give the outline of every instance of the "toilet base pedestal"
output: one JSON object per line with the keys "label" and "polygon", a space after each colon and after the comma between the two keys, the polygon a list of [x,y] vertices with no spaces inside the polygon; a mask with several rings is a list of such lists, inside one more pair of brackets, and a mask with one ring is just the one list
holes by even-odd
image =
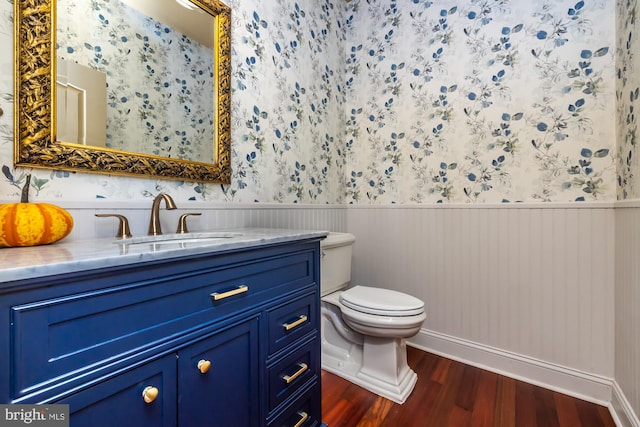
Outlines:
{"label": "toilet base pedestal", "polygon": [[413,390],[417,381],[417,374],[408,366],[406,358],[406,345],[404,339],[397,339],[393,340],[365,335],[362,349],[361,364],[358,357],[353,359],[341,360],[331,357],[326,357],[324,353],[322,367],[326,370],[381,396],[400,404],[404,403]]}

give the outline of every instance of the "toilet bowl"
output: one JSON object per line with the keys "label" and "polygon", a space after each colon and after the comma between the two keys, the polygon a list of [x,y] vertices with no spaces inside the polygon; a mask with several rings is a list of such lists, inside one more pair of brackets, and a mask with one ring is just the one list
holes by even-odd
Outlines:
{"label": "toilet bowl", "polygon": [[418,333],[426,317],[423,301],[403,293],[386,289],[362,286],[347,288],[350,283],[351,249],[356,237],[345,233],[330,233],[322,245],[321,282],[322,297],[321,304],[322,368],[366,389],[400,404],[404,402],[412,391],[417,380],[417,375],[407,364],[405,339]]}

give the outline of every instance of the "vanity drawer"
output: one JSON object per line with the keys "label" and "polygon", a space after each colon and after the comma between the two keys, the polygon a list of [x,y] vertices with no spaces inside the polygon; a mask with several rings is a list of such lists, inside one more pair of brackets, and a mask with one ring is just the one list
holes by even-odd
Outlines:
{"label": "vanity drawer", "polygon": [[298,298],[292,301],[288,301],[285,305],[270,310],[267,315],[269,332],[269,354],[273,354],[318,328],[318,294],[314,292]]}
{"label": "vanity drawer", "polygon": [[315,384],[314,386],[308,389],[289,406],[283,410],[280,414],[268,422],[268,427],[313,427],[321,425],[321,390],[319,384]]}
{"label": "vanity drawer", "polygon": [[[96,273],[84,277],[84,283],[93,286],[94,290],[37,301],[13,305],[10,310],[11,320],[10,340],[13,361],[21,361],[11,365],[13,382],[10,398],[14,400],[63,381],[96,371],[119,360],[141,358],[149,349],[179,344],[185,333],[192,333],[203,326],[240,313],[246,313],[269,300],[314,284],[315,270],[313,250],[280,253],[271,249],[268,256],[241,262],[222,264],[224,260],[237,260],[232,257],[203,259],[190,263],[168,264],[146,268],[143,263],[135,272],[129,270],[112,272],[112,276]],[[106,281],[116,284],[110,287],[99,287],[91,282],[102,283]]]}
{"label": "vanity drawer", "polygon": [[292,351],[292,354],[285,357],[268,368],[269,406],[269,411],[273,410],[305,385],[311,381],[319,381],[318,374],[320,370],[320,361],[318,355],[318,339],[316,338],[306,344],[302,347]]}

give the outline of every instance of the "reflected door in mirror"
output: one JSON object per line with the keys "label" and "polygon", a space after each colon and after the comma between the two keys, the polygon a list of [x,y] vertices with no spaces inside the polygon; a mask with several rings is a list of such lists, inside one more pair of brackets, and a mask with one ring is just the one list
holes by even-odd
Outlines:
{"label": "reflected door in mirror", "polygon": [[106,75],[89,67],[59,59],[57,63],[56,93],[57,99],[57,135],[60,140],[85,145],[91,140],[91,145],[106,147],[106,116],[107,112],[106,93]]}

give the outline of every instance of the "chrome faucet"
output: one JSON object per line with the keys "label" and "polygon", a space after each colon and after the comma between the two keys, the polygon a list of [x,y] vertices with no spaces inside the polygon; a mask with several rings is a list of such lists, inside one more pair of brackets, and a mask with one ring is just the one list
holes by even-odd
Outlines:
{"label": "chrome faucet", "polygon": [[159,211],[160,213],[160,203],[164,199],[167,210],[173,210],[177,208],[172,198],[167,194],[163,193],[159,193],[154,199],[152,204],[150,222],[149,226],[148,235],[161,235],[162,233],[160,218]]}

